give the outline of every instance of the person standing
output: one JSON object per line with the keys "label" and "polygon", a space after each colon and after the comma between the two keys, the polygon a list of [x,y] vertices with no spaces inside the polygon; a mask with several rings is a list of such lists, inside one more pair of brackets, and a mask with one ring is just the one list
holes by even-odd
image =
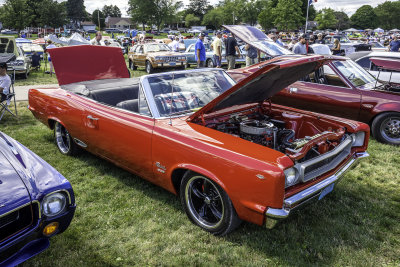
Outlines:
{"label": "person standing", "polygon": [[50,66],[50,76],[51,74],[51,77],[54,72],[53,71],[53,66],[51,58],[49,53],[48,52],[49,49],[56,48],[56,46],[51,42],[53,41],[49,40],[47,41],[48,45],[46,47],[47,58]]}
{"label": "person standing", "polygon": [[221,41],[222,34],[221,32],[217,32],[216,37],[212,43],[211,46],[213,50],[214,54],[213,57],[215,66],[219,68],[221,67],[222,53],[222,39]]}
{"label": "person standing", "polygon": [[[11,79],[7,73],[7,63],[3,62],[1,62],[0,65],[0,88],[1,102],[5,100],[7,95],[9,94],[9,89],[11,85]],[[7,104],[9,104],[8,102]]]}
{"label": "person standing", "polygon": [[169,44],[167,45],[173,50],[171,51],[178,52],[179,52],[179,38],[180,37],[176,36],[173,41]]}
{"label": "person standing", "polygon": [[293,52],[296,54],[307,54],[306,39],[305,35],[303,33],[301,36],[300,34],[299,41],[294,45],[293,50]]}
{"label": "person standing", "polygon": [[333,46],[331,50],[332,50],[332,54],[335,55],[337,55],[341,53],[341,49],[340,42],[338,38],[336,38],[335,37]]}
{"label": "person standing", "polygon": [[316,44],[325,44],[325,40],[323,38],[322,40],[323,34],[322,33],[318,33],[317,38],[315,41]]}
{"label": "person standing", "polygon": [[394,34],[393,39],[389,44],[389,51],[392,52],[399,52],[400,45],[400,41],[396,35],[395,36]]}
{"label": "person standing", "polygon": [[244,48],[247,52],[246,57],[246,67],[250,66],[259,62],[260,60],[260,54],[259,50],[257,50],[254,46],[247,44],[246,44]]}
{"label": "person standing", "polygon": [[90,43],[92,44],[90,45],[100,45],[98,46],[104,45],[102,41],[101,43],[102,37],[102,35],[100,31],[97,31],[95,36],[96,37],[92,39]]}
{"label": "person standing", "polygon": [[229,36],[226,40],[225,43],[226,53],[226,57],[228,64],[228,70],[234,69],[235,68],[236,54],[236,52],[239,58],[241,56],[240,51],[238,47],[237,42],[233,34],[231,32]]}
{"label": "person standing", "polygon": [[197,68],[204,68],[205,66],[206,54],[205,47],[203,43],[203,42],[205,35],[204,33],[200,33],[199,36],[199,37],[195,45],[195,59],[197,63]]}

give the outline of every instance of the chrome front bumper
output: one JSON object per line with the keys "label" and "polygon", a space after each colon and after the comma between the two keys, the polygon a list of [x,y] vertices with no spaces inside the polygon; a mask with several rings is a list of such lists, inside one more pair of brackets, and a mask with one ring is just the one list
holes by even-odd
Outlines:
{"label": "chrome front bumper", "polygon": [[271,208],[267,208],[265,215],[266,217],[266,221],[265,225],[268,229],[272,229],[279,221],[284,219],[288,217],[291,211],[307,203],[311,200],[315,200],[321,193],[324,189],[333,184],[337,183],[346,171],[350,170],[357,165],[357,164],[360,159],[370,156],[366,151],[362,153],[357,153],[351,158],[347,162],[342,168],[333,175],[314,185],[284,200],[283,207],[280,209]]}

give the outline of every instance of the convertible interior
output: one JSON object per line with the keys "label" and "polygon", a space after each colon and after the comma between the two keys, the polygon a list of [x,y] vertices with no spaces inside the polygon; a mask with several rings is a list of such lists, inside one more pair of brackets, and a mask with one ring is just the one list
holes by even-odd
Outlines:
{"label": "convertible interior", "polygon": [[132,78],[125,79],[114,79],[98,80],[88,81],[70,84],[61,86],[66,90],[76,94],[85,96],[94,100],[108,105],[117,107],[135,112],[139,112],[138,103],[138,95],[140,80]]}

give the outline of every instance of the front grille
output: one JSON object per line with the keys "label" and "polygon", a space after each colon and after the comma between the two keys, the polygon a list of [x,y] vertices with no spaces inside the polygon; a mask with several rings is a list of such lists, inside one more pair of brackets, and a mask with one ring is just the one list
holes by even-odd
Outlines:
{"label": "front grille", "polygon": [[28,227],[33,224],[34,216],[33,209],[32,205],[27,205],[16,210],[4,216],[0,217],[0,242],[2,242]]}
{"label": "front grille", "polygon": [[163,57],[163,61],[166,62],[176,62],[177,61],[177,57]]}
{"label": "front grille", "polygon": [[332,170],[338,166],[342,161],[350,155],[353,142],[352,136],[347,136],[338,147],[322,155],[307,161],[301,163],[297,163],[294,167],[298,170],[300,175],[299,180],[303,182],[306,182]]}

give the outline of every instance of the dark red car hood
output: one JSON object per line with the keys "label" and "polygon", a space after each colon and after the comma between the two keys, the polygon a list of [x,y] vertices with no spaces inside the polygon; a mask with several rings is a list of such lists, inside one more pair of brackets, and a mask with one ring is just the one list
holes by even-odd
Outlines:
{"label": "dark red car hood", "polygon": [[241,80],[231,88],[220,95],[201,109],[191,115],[188,119],[193,121],[196,120],[204,114],[208,114],[220,110],[234,106],[253,103],[259,103],[268,99],[289,85],[322,66],[327,61],[331,61],[333,58],[329,56],[314,55],[314,56],[291,57],[286,57],[281,60],[274,60],[270,62],[261,63],[255,66],[259,69],[251,73],[245,78]]}
{"label": "dark red car hood", "polygon": [[49,53],[54,66],[59,85],[63,85],[73,83],[92,80],[102,79],[125,78],[129,78],[130,74],[121,50],[119,47],[110,47],[86,45],[79,45],[77,46],[54,48],[48,50]]}

